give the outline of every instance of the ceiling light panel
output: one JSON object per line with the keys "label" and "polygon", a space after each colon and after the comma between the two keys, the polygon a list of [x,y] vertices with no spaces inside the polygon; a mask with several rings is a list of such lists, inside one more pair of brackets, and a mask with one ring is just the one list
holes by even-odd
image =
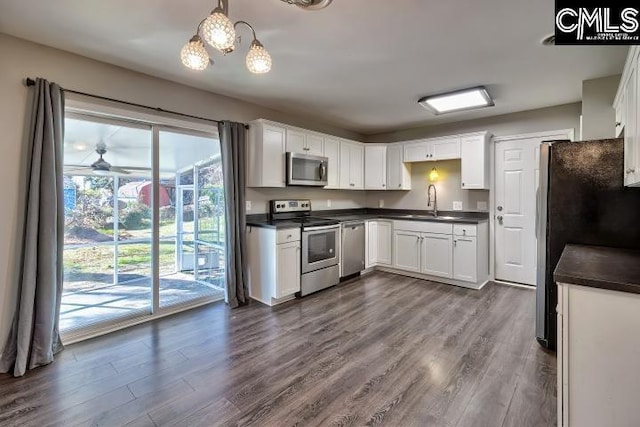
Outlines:
{"label": "ceiling light panel", "polygon": [[477,87],[468,89],[436,95],[424,97],[418,101],[419,104],[436,115],[488,107],[495,105],[493,101],[484,87]]}

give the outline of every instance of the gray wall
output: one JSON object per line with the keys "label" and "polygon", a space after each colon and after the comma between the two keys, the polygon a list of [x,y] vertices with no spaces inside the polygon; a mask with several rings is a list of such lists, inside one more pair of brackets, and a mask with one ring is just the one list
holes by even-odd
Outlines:
{"label": "gray wall", "polygon": [[[366,207],[367,197],[364,191],[352,190],[327,190],[309,187],[290,187],[286,188],[273,188],[259,189],[247,188],[246,195],[248,201],[251,201],[252,209],[246,213],[250,214],[263,213],[268,212],[268,201],[272,199],[278,199],[282,198],[287,199],[310,199],[312,203],[312,210],[342,209],[359,208]],[[328,201],[330,201],[331,207],[328,206]]]}
{"label": "gray wall", "polygon": [[[0,144],[2,148],[0,159],[0,259],[0,347],[5,342],[16,300],[15,275],[19,252],[17,241],[23,215],[20,207],[24,202],[24,179],[21,175],[24,162],[24,128],[28,91],[23,85],[24,77],[43,77],[58,83],[63,87],[122,100],[215,119],[227,119],[244,122],[259,118],[264,118],[356,140],[362,139],[361,135],[313,122],[301,117],[294,117],[259,106],[146,75],[66,52],[12,37],[0,33]],[[343,195],[335,198],[342,200],[347,198]],[[267,191],[261,198],[269,198]],[[360,196],[361,203],[364,204],[364,196]],[[210,78],[216,78],[213,71]]]}
{"label": "gray wall", "polygon": [[[474,120],[435,126],[419,128],[368,136],[367,141],[372,142],[390,142],[486,130],[497,136],[504,136],[553,130],[574,129],[577,135],[580,123],[581,103],[571,104]],[[379,199],[385,199],[384,205],[388,208],[415,209],[426,209],[426,190],[429,184],[427,177],[432,167],[437,167],[441,179],[435,184],[438,190],[438,201],[439,209],[452,210],[453,201],[463,201],[463,210],[477,210],[477,201],[489,201],[489,190],[461,190],[460,165],[459,159],[449,161],[416,163],[412,165],[412,190],[407,192],[367,192],[367,207],[379,207]]]}
{"label": "gray wall", "polygon": [[489,203],[489,190],[462,190],[461,185],[461,160],[447,160],[445,161],[413,163],[411,170],[412,191],[368,191],[366,199],[367,207],[379,207],[380,200],[384,200],[384,208],[411,209],[433,209],[427,206],[427,188],[431,182],[429,180],[429,174],[434,167],[438,170],[439,179],[434,184],[437,190],[438,210],[453,210],[453,201],[463,201],[463,210],[470,211],[480,210],[476,207],[478,201]]}
{"label": "gray wall", "polygon": [[607,77],[583,81],[582,100],[582,135],[581,139],[586,140],[611,138],[615,137],[615,111],[612,105],[617,91],[621,76],[617,75]]}
{"label": "gray wall", "polygon": [[485,118],[438,125],[429,126],[372,135],[366,137],[365,142],[391,142],[430,137],[444,136],[453,134],[480,131],[488,131],[497,136],[506,136],[520,134],[573,128],[577,133],[580,126],[581,103],[576,103],[503,115]]}

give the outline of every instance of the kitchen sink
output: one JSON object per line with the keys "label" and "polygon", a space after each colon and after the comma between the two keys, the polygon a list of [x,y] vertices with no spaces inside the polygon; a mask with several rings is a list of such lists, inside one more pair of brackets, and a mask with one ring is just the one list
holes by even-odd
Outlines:
{"label": "kitchen sink", "polygon": [[424,219],[443,220],[454,220],[459,218],[457,217],[451,216],[447,216],[425,215],[416,215],[411,214],[407,215],[401,215],[402,218]]}

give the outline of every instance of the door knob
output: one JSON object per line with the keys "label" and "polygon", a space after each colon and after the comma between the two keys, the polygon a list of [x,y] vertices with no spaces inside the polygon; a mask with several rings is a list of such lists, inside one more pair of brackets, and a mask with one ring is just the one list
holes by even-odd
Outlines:
{"label": "door knob", "polygon": [[498,215],[497,218],[498,221],[501,226],[503,223],[503,217],[502,215]]}
{"label": "door knob", "polygon": [[497,206],[497,210],[500,211],[504,210],[503,209],[503,207],[501,206]]}

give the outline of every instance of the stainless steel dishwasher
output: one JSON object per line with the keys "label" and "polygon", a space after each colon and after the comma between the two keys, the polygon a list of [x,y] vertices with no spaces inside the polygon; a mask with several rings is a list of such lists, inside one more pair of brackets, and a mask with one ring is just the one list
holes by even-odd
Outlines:
{"label": "stainless steel dishwasher", "polygon": [[341,272],[340,277],[346,277],[357,274],[361,271],[365,269],[365,225],[364,221],[352,221],[342,223],[341,268]]}

